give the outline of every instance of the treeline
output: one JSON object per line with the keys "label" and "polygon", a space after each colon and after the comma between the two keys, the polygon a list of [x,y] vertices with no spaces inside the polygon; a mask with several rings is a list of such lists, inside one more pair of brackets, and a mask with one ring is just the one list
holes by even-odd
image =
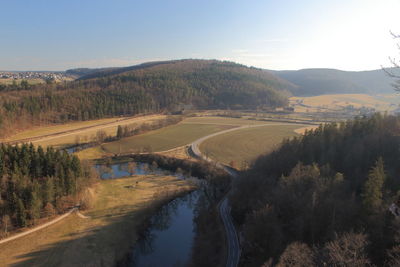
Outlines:
{"label": "treeline", "polygon": [[397,201],[400,194],[399,164],[400,154],[400,117],[377,114],[368,118],[360,118],[340,124],[333,123],[322,126],[315,130],[307,132],[304,136],[284,141],[279,149],[258,159],[250,170],[242,176],[231,199],[233,207],[233,216],[240,225],[244,236],[242,262],[246,266],[274,265],[285,266],[323,266],[368,266],[374,264],[380,266],[397,266],[400,262],[400,223],[388,209],[391,204]]}
{"label": "treeline", "polygon": [[90,181],[90,170],[88,166],[82,166],[80,161],[76,156],[70,155],[64,151],[62,152],[49,147],[45,150],[41,147],[36,148],[31,144],[24,144],[20,146],[14,146],[1,144],[0,150],[0,235],[5,235],[10,231],[16,228],[28,226],[36,223],[38,219],[60,213],[75,205],[73,196],[83,189]]}
{"label": "treeline", "polygon": [[[179,123],[183,120],[183,116],[168,116],[164,119],[160,119],[149,123],[143,123],[139,125],[136,123],[131,124],[122,126],[123,125],[117,125],[117,131],[115,135],[107,135],[107,132],[103,130],[98,130],[95,136],[91,140],[85,135],[82,139],[81,136],[76,136],[75,140],[75,144],[66,148],[72,148],[74,152],[78,151],[99,145],[104,143],[111,142],[119,140],[123,138],[145,133],[149,131],[155,130],[172,125]],[[143,152],[151,152],[151,147],[145,147]]]}
{"label": "treeline", "polygon": [[118,125],[116,135],[114,139],[117,140],[123,138],[145,133],[149,131],[151,131],[159,129],[176,124],[182,121],[184,117],[180,116],[168,116],[168,117],[164,119],[160,119],[154,122],[150,123],[144,123],[139,126],[135,124],[131,125],[123,125],[125,126]]}
{"label": "treeline", "polygon": [[142,114],[161,111],[158,106],[144,90],[132,90],[125,88],[109,88],[110,91],[99,88],[71,88],[72,82],[67,84],[39,85],[35,90],[27,91],[10,92],[0,94],[0,134],[4,136],[13,132],[18,129],[23,129],[31,126],[40,124],[63,123],[70,121],[82,121],[102,118],[107,117]]}
{"label": "treeline", "polygon": [[0,135],[7,135],[19,128],[25,128],[37,124],[60,123],[68,121],[76,121],[96,119],[107,117],[130,115],[168,111],[179,111],[188,106],[196,108],[223,108],[238,109],[273,108],[287,105],[288,101],[286,90],[291,85],[265,71],[245,67],[241,65],[226,62],[199,60],[183,60],[170,62],[125,72],[114,75],[107,75],[92,79],[61,83],[34,85],[22,89],[0,92]]}

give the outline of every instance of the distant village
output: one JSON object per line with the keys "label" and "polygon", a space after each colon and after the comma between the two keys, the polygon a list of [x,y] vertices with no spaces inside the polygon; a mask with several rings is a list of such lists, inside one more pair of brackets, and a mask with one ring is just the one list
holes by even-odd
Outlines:
{"label": "distant village", "polygon": [[20,79],[27,80],[35,79],[52,80],[63,80],[67,79],[72,78],[72,76],[67,74],[64,72],[39,72],[35,71],[19,72],[9,72],[0,71],[0,79],[9,79],[22,80]]}

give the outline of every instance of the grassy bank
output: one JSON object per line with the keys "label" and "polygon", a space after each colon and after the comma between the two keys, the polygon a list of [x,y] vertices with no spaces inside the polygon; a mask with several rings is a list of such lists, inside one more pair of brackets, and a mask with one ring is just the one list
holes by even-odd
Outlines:
{"label": "grassy bank", "polygon": [[123,258],[137,239],[137,231],[141,225],[154,211],[158,207],[167,200],[194,189],[194,186],[187,181],[179,180],[174,177],[149,175],[150,176],[138,176],[122,179],[100,181],[91,192],[93,199],[93,206],[83,214],[91,218],[82,218],[75,214],[52,226],[0,246],[1,265],[32,266],[109,266],[114,264],[118,259]]}

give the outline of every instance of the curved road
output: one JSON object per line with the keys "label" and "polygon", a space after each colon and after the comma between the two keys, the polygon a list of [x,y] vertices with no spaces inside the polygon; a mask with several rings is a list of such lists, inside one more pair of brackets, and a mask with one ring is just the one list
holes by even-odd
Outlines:
{"label": "curved road", "polygon": [[[225,228],[226,235],[228,247],[228,252],[226,266],[229,267],[236,267],[238,264],[240,259],[241,251],[237,233],[232,220],[231,213],[230,214],[231,209],[229,205],[228,200],[229,191],[222,200],[219,205],[219,212]],[[235,128],[222,131],[212,134],[208,135],[197,140],[192,143],[190,147],[195,157],[208,161],[213,161],[209,158],[208,158],[202,154],[199,148],[200,144],[207,139],[211,138],[218,135],[247,128],[259,127],[268,126],[287,125],[289,123],[281,123],[279,124],[268,124],[252,125],[242,126]],[[222,164],[217,162],[217,166],[223,168],[235,179],[238,175],[233,169],[226,166]]]}

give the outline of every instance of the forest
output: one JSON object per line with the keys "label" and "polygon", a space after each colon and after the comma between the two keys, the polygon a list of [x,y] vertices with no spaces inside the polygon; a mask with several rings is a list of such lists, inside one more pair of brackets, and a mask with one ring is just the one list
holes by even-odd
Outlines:
{"label": "forest", "polygon": [[80,160],[74,155],[70,155],[64,151],[54,150],[51,146],[45,150],[41,147],[36,147],[31,144],[24,144],[20,146],[15,146],[0,144],[0,236],[7,235],[7,233],[17,228],[24,227],[36,224],[40,218],[50,217],[76,205],[75,196],[91,183],[91,170],[89,165],[81,164]]}
{"label": "forest", "polygon": [[265,71],[228,62],[201,60],[182,60],[149,65],[145,67],[110,75],[106,73],[95,78],[87,79],[83,78],[70,82],[31,85],[24,83],[0,87],[0,136],[7,136],[19,129],[24,129],[36,125],[42,125],[96,119],[107,117],[166,112],[176,112],[188,107],[200,109],[235,109],[258,108],[271,109],[288,105],[288,89],[291,84]]}
{"label": "forest", "polygon": [[389,210],[390,205],[398,201],[400,194],[399,163],[400,155],[400,117],[377,114],[371,117],[357,118],[347,122],[322,125],[313,131],[309,131],[303,136],[284,141],[279,148],[270,154],[259,157],[250,169],[242,175],[232,197],[232,214],[242,230],[244,238],[242,245],[242,264],[246,266],[380,266],[400,266],[400,222]]}

